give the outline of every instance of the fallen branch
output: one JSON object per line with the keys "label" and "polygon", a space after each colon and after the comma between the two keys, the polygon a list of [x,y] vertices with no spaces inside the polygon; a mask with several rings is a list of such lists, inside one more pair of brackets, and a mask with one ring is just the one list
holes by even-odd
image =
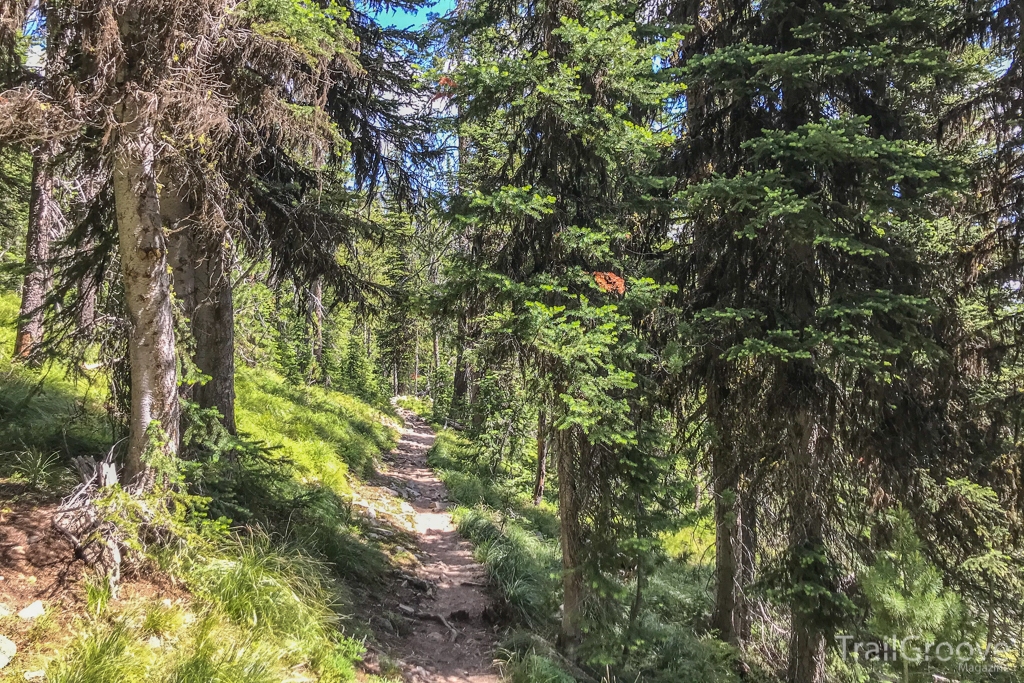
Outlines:
{"label": "fallen branch", "polygon": [[88,457],[77,457],[73,461],[83,481],[68,497],[63,500],[52,518],[52,526],[72,544],[76,556],[106,576],[112,597],[116,598],[121,574],[122,553],[120,532],[113,523],[103,520],[95,503],[100,491],[117,483],[117,474],[112,460],[116,443],[101,461]]}

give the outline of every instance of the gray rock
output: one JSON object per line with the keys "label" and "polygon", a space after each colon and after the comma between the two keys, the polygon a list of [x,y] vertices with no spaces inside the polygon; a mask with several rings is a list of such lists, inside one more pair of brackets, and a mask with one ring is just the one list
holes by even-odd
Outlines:
{"label": "gray rock", "polygon": [[18,613],[18,617],[24,620],[34,620],[44,615],[45,609],[42,601],[37,600],[23,609]]}
{"label": "gray rock", "polygon": [[17,648],[15,643],[7,637],[0,635],[0,669],[6,667],[17,653]]}

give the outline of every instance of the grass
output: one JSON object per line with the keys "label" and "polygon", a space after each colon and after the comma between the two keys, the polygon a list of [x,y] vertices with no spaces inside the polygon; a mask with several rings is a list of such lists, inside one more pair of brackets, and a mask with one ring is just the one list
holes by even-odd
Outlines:
{"label": "grass", "polygon": [[296,467],[296,474],[306,483],[321,483],[340,494],[350,492],[349,471],[358,476],[366,476],[372,473],[376,459],[394,445],[394,431],[386,426],[387,418],[382,412],[348,395],[314,386],[297,386],[289,384],[283,377],[270,370],[240,367],[236,374],[236,417],[239,431],[248,438],[284,452]]}
{"label": "grass", "polygon": [[415,396],[400,396],[396,401],[397,405],[416,414],[428,422],[434,422],[433,405],[429,398],[423,398]]}
{"label": "grass", "polygon": [[485,447],[451,431],[441,430],[427,460],[450,490],[449,495],[461,505],[454,513],[460,533],[474,543],[476,558],[482,562],[518,629],[507,639],[499,656],[503,678],[508,683],[569,683],[576,680],[637,683],[733,683],[738,680],[734,670],[735,650],[709,636],[699,636],[710,610],[709,580],[714,558],[714,532],[703,509],[684,517],[678,529],[661,538],[665,559],[648,577],[644,593],[645,609],[630,633],[626,633],[630,599],[635,591],[635,581],[621,581],[620,613],[595,615],[601,622],[585,643],[586,652],[580,652],[588,668],[585,672],[567,663],[552,645],[557,632],[561,593],[557,481],[550,482],[545,499],[535,507],[532,500],[532,453],[520,461],[495,463]]}
{"label": "grass", "polygon": [[[187,472],[195,492],[208,497],[209,518],[195,507],[187,524],[172,525],[173,533],[148,542],[136,565],[143,573],[164,572],[187,594],[173,601],[147,597],[113,599],[102,580],[82,581],[84,608],[79,616],[56,623],[52,613],[16,631],[0,624],[22,647],[15,661],[0,674],[0,680],[19,680],[26,671],[45,669],[47,680],[63,683],[249,683],[314,680],[330,683],[353,681],[364,644],[354,635],[368,629],[352,618],[353,591],[381,581],[392,565],[376,543],[366,540],[364,518],[352,513],[352,496],[359,493],[359,478],[368,474],[395,439],[394,418],[346,394],[315,387],[293,386],[273,371],[240,367],[236,379],[238,428],[246,442],[230,456],[190,464]],[[13,484],[53,498],[74,482],[66,463],[76,455],[102,455],[116,438],[104,413],[105,392],[103,375],[70,374],[57,363],[36,370],[11,361],[18,297],[0,293],[0,442],[8,452],[0,454],[0,485]],[[222,514],[235,521],[231,532],[211,521]],[[31,495],[20,503],[35,504]]]}
{"label": "grass", "polygon": [[477,559],[486,567],[489,576],[507,602],[527,625],[534,626],[551,623],[557,616],[560,584],[557,578],[560,567],[557,542],[542,538],[505,519],[498,512],[482,507],[457,509],[454,514],[460,534],[473,542]]}
{"label": "grass", "polygon": [[0,450],[0,477],[15,478],[39,490],[60,492],[68,482],[65,464],[76,455],[100,455],[108,448],[112,438],[111,428],[103,409],[107,394],[104,377],[82,370],[75,379],[70,377],[67,368],[55,362],[38,369],[27,368],[12,361],[15,332],[20,303],[17,294],[0,292]]}

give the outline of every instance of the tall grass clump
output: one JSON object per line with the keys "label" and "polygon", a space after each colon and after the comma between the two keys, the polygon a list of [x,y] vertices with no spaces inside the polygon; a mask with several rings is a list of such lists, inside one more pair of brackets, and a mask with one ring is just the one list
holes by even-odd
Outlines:
{"label": "tall grass clump", "polygon": [[497,513],[481,508],[459,508],[455,514],[459,533],[470,540],[476,547],[475,553],[507,603],[529,624],[543,624],[551,621],[556,615],[560,599],[558,575],[560,567],[557,545],[552,541],[541,538],[504,519]]}
{"label": "tall grass clump", "polygon": [[54,661],[46,670],[46,680],[50,683],[129,683],[143,680],[147,668],[141,643],[126,622],[116,622],[112,624],[91,623],[79,633],[64,656]]}
{"label": "tall grass clump", "polygon": [[273,544],[269,534],[259,529],[246,536],[236,536],[220,548],[217,556],[202,559],[194,564],[186,578],[194,594],[208,598],[235,622],[256,632],[277,634],[299,641],[321,639],[338,618],[331,608],[336,596],[328,579],[328,569],[323,563],[307,554],[302,548],[286,543]]}

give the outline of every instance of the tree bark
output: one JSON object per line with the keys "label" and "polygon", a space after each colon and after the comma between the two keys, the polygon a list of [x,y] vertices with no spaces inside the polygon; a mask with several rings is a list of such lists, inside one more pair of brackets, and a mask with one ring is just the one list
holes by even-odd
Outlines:
{"label": "tree bark", "polygon": [[738,616],[739,640],[744,643],[750,639],[753,619],[753,603],[749,591],[756,578],[757,526],[757,499],[749,479],[741,494],[740,507],[741,512],[739,531],[741,536],[740,575],[738,602]]}
{"label": "tree bark", "polygon": [[34,154],[25,259],[26,272],[23,283],[21,308],[15,343],[15,357],[25,359],[31,358],[42,342],[44,330],[44,305],[51,286],[52,270],[50,247],[56,232],[59,210],[52,197],[52,176],[47,166],[49,155],[41,151]]}
{"label": "tree bark", "polygon": [[469,370],[465,361],[465,346],[468,334],[468,326],[465,313],[461,313],[457,322],[457,340],[455,366],[453,381],[453,391],[451,407],[457,418],[462,418],[461,413],[464,409],[468,390],[468,374]]}
{"label": "tree bark", "polygon": [[739,471],[728,428],[723,417],[717,388],[711,387],[708,392],[708,419],[714,427],[712,438],[712,485],[714,492],[716,540],[715,549],[716,584],[716,598],[712,624],[723,641],[734,644],[738,642],[737,586],[739,582],[739,561],[740,547],[738,530],[739,514],[739,501],[738,497]]}
{"label": "tree bark", "polygon": [[146,458],[150,443],[155,451],[152,455],[176,456],[179,443],[179,409],[170,277],[166,241],[162,226],[154,159],[155,130],[148,118],[147,107],[140,94],[128,94],[118,113],[121,126],[113,170],[113,181],[120,254],[124,280],[125,300],[131,326],[129,349],[131,372],[131,408],[129,441],[124,472],[128,481],[138,480],[143,487],[152,486],[156,474]]}
{"label": "tree bark", "polygon": [[414,327],[414,364],[412,380],[413,378],[413,394],[418,396],[419,392],[420,357],[420,343],[418,327]]}
{"label": "tree bark", "polygon": [[223,426],[232,434],[236,432],[234,402],[233,294],[226,261],[229,257],[220,235],[203,235],[192,218],[194,208],[185,191],[170,191],[161,196],[161,211],[169,229],[168,238],[174,293],[188,319],[194,345],[192,356],[197,370],[208,378],[203,382],[182,387],[181,395],[193,401],[202,409],[218,409]]}
{"label": "tree bark", "polygon": [[[800,410],[791,422],[789,455],[790,481],[790,554],[796,564],[794,572],[807,571],[800,562],[807,551],[819,551],[823,545],[823,524],[817,498],[817,464],[814,457],[813,417],[808,410]],[[825,677],[825,640],[810,606],[797,603],[792,606],[789,664],[789,679],[791,683],[820,683]],[[800,581],[799,575],[793,581]]]}
{"label": "tree bark", "polygon": [[571,658],[582,640],[582,622],[584,614],[585,586],[582,571],[583,533],[581,516],[583,509],[580,490],[578,486],[584,451],[588,445],[584,436],[578,433],[576,428],[555,431],[560,517],[560,542],[562,553],[563,585],[563,607],[559,643]]}
{"label": "tree bark", "polygon": [[536,438],[537,452],[537,459],[535,479],[533,491],[533,504],[539,507],[544,495],[547,466],[549,436],[546,409],[543,405],[538,412],[538,422]]}
{"label": "tree bark", "polygon": [[194,399],[199,406],[206,409],[215,408],[220,412],[223,425],[229,433],[236,434],[235,410],[233,286],[231,281],[230,254],[223,240],[210,238],[203,241],[206,247],[196,269],[196,294],[197,306],[191,322],[196,341],[195,363],[200,370],[211,379],[194,389]]}
{"label": "tree bark", "polygon": [[325,386],[329,386],[330,382],[324,364],[324,339],[323,328],[325,316],[323,304],[323,289],[321,280],[318,276],[310,286],[310,297],[308,315],[308,320],[311,331],[311,349],[314,362],[310,369],[309,378],[310,382],[316,381],[318,372],[321,383]]}
{"label": "tree bark", "polygon": [[[77,315],[77,326],[80,334],[86,337],[90,337],[94,331],[96,319],[96,309],[100,285],[100,280],[98,275],[95,271],[90,269],[83,277],[78,284],[78,291],[79,299]],[[88,246],[82,250],[88,251]]]}

